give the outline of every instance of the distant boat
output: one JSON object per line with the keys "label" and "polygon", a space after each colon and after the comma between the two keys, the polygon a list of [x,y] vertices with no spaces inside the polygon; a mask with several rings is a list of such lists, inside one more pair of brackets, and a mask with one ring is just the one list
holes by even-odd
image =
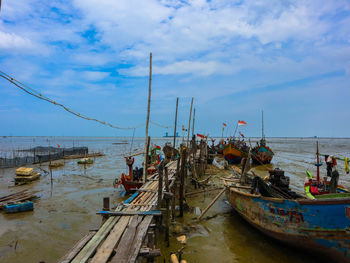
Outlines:
{"label": "distant boat", "polygon": [[264,125],[263,110],[262,112],[262,136],[261,140],[257,144],[252,150],[252,157],[253,163],[258,164],[268,164],[270,163],[272,159],[274,154],[273,152],[266,144],[265,136],[264,131]]}
{"label": "distant boat", "polygon": [[[173,135],[169,135],[167,131],[163,137],[166,138],[170,137],[173,138],[174,136]],[[177,131],[176,133],[176,137],[179,137],[179,135]]]}
{"label": "distant boat", "polygon": [[246,156],[246,150],[247,148],[244,142],[242,141],[237,140],[233,139],[232,141],[231,139],[227,145],[224,144],[223,154],[225,158],[228,162],[229,164],[240,163],[242,158],[242,157]]}

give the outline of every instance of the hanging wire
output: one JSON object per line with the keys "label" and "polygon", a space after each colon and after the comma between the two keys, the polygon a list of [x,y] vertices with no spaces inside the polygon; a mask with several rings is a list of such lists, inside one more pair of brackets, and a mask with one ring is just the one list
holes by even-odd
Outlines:
{"label": "hanging wire", "polygon": [[[0,77],[1,77],[7,80],[25,92],[35,97],[61,107],[68,112],[80,118],[97,122],[103,125],[108,126],[112,128],[124,130],[129,130],[139,128],[145,125],[145,123],[140,124],[133,127],[123,127],[119,126],[103,121],[97,120],[99,119],[89,117],[85,115],[72,110],[66,106],[51,99],[45,96],[39,92],[31,88],[17,80],[0,70]],[[171,126],[165,126],[155,122],[151,121],[150,120],[151,123],[160,127],[167,128],[171,128]]]}
{"label": "hanging wire", "polygon": [[168,129],[174,127],[172,125],[168,126],[163,125],[155,122],[154,121],[150,121],[151,124],[164,128]]}

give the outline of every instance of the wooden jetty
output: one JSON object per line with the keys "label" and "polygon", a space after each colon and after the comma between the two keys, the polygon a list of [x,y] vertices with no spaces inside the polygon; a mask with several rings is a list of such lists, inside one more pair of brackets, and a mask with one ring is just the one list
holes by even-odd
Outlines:
{"label": "wooden jetty", "polygon": [[[64,257],[60,259],[59,263],[96,262],[134,262],[139,258],[151,258],[160,255],[160,251],[154,248],[155,234],[152,223],[156,214],[144,214],[139,212],[151,211],[155,209],[159,200],[163,200],[163,196],[170,193],[166,191],[168,187],[167,181],[171,184],[175,179],[177,165],[177,161],[170,161],[166,166],[168,173],[168,178],[164,180],[159,180],[158,173],[154,175],[152,179],[148,181],[134,194],[121,205],[116,208],[115,215],[105,215],[105,221],[99,230],[90,232],[74,245],[74,246]],[[161,181],[162,188],[158,186],[158,181]],[[159,188],[161,198],[158,198]]]}

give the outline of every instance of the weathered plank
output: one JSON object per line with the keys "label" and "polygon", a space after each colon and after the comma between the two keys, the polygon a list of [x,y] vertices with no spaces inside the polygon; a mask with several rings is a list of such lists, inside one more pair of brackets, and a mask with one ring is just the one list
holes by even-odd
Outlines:
{"label": "weathered plank", "polygon": [[98,231],[91,231],[81,239],[75,244],[73,248],[58,261],[58,263],[69,263],[76,255],[95,234]]}
{"label": "weathered plank", "polygon": [[145,217],[138,227],[132,245],[133,243],[132,249],[131,247],[129,257],[127,262],[129,263],[131,262],[135,262],[136,260],[142,245],[143,240],[147,232],[149,226],[153,218],[152,216],[145,216]]}
{"label": "weathered plank", "polygon": [[100,263],[107,262],[113,251],[113,250],[118,243],[126,227],[129,222],[130,217],[124,217],[119,220],[119,221],[114,227],[104,242],[101,246],[97,251],[93,258],[92,257],[91,263]]}
{"label": "weathered plank", "polygon": [[133,243],[137,228],[142,219],[142,216],[138,216],[136,215],[132,217],[131,221],[128,226],[124,232],[119,244],[116,249],[116,254],[117,255],[112,258],[111,263],[126,263],[128,259],[129,255],[130,248],[132,247],[132,243]]}
{"label": "weathered plank", "polygon": [[[118,221],[120,217],[111,217],[106,221],[94,236],[79,253],[72,261],[72,263],[80,263],[87,262],[87,261],[92,255],[100,244],[106,237],[111,230]],[[123,208],[118,208],[121,209]]]}

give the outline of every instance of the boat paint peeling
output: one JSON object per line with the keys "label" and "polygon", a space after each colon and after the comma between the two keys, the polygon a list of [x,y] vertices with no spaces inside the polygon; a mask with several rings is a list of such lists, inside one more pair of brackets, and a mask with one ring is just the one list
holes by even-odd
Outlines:
{"label": "boat paint peeling", "polygon": [[347,202],[341,204],[341,200],[336,200],[335,204],[328,200],[315,200],[311,203],[297,200],[287,200],[276,198],[269,198],[241,192],[235,188],[230,188],[229,195],[230,202],[238,213],[246,219],[251,224],[270,236],[293,245],[319,251],[327,254],[333,258],[336,257],[343,261],[350,262],[349,252],[350,246],[350,230],[349,232],[350,220],[347,215],[348,207]]}

